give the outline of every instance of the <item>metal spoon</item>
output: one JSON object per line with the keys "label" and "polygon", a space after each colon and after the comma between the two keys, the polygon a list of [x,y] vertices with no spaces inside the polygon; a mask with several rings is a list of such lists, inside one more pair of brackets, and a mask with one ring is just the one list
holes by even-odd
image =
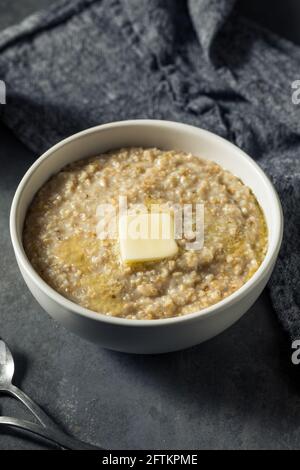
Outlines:
{"label": "metal spoon", "polygon": [[84,443],[65,434],[51,418],[21,390],[14,385],[12,383],[14,372],[14,361],[11,353],[8,347],[4,341],[0,339],[0,392],[10,395],[22,402],[26,407],[35,417],[39,421],[40,425],[13,418],[5,417],[0,417],[0,425],[18,427],[41,436],[59,445],[64,448],[81,450],[100,450],[97,447]]}
{"label": "metal spoon", "polygon": [[62,449],[75,450],[100,450],[100,448],[85,443],[71,437],[63,433],[53,429],[41,427],[40,425],[24,420],[19,419],[11,417],[1,416],[0,419],[0,427],[5,426],[20,429],[35,435],[57,445]]}

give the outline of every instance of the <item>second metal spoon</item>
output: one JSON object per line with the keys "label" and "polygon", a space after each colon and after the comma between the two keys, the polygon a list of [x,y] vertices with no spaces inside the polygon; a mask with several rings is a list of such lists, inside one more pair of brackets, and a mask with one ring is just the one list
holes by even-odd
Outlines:
{"label": "second metal spoon", "polygon": [[64,448],[82,450],[95,450],[100,448],[84,443],[64,433],[52,419],[35,403],[24,392],[14,385],[12,383],[14,372],[14,362],[13,357],[8,347],[4,341],[0,339],[0,392],[10,395],[22,402],[26,407],[35,417],[39,421],[40,425],[17,419],[8,417],[0,417],[0,424],[13,427],[17,427],[45,438],[59,445]]}

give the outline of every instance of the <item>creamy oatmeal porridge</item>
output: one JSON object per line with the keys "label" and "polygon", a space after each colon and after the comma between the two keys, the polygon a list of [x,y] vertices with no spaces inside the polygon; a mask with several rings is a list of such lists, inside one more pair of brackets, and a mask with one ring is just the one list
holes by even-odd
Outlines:
{"label": "creamy oatmeal porridge", "polygon": [[[267,247],[267,232],[265,220],[261,209],[251,190],[236,177],[216,164],[182,152],[137,148],[126,148],[88,159],[81,160],[64,168],[44,185],[35,196],[26,216],[23,239],[26,253],[33,266],[43,279],[57,291],[72,301],[97,312],[130,319],[158,319],[182,315],[202,309],[223,299],[241,287],[256,271],[264,258]],[[96,210],[100,203],[117,205],[120,194],[126,196],[128,204],[149,203],[163,204],[171,201],[178,204],[193,203],[204,203],[204,247],[200,250],[186,250],[189,240],[184,238],[175,241],[180,249],[174,257],[157,261],[135,263],[130,265],[121,263],[118,240],[99,240],[96,231],[97,221]]]}

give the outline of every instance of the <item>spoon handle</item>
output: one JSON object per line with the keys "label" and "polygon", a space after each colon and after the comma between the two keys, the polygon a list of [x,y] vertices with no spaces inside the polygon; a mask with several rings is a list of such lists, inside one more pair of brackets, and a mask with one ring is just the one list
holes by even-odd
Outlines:
{"label": "spoon handle", "polygon": [[[7,393],[22,402],[26,407],[36,418],[42,426],[42,427],[33,423],[12,418],[9,418],[13,424],[10,426],[17,426],[17,423],[25,423],[25,429],[36,434],[41,435],[45,432],[48,436],[52,436],[54,442],[64,444],[63,447],[70,449],[86,450],[88,449],[93,450],[100,449],[96,447],[82,442],[70,436],[61,430],[59,426],[25,393],[17,387],[11,384],[6,390]],[[2,422],[0,416],[0,424]]]}
{"label": "spoon handle", "polygon": [[100,448],[94,446],[83,442],[66,435],[63,433],[53,429],[44,428],[37,424],[22,420],[10,417],[0,417],[0,426],[6,426],[21,429],[40,437],[41,437],[59,446],[64,449],[73,450],[100,450]]}
{"label": "spoon handle", "polygon": [[17,387],[11,384],[6,390],[8,394],[12,396],[22,402],[26,407],[35,417],[40,423],[44,427],[49,427],[59,429],[57,424],[27,395],[21,390]]}

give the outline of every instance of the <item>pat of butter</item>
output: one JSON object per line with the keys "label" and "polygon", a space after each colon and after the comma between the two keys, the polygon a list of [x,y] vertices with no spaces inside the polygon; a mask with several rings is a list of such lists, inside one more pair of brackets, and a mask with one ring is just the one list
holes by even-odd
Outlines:
{"label": "pat of butter", "polygon": [[172,215],[168,212],[128,214],[122,215],[119,219],[119,237],[121,258],[124,263],[131,263],[145,261],[153,261],[174,256],[178,250],[178,246],[174,239],[174,228]]}

